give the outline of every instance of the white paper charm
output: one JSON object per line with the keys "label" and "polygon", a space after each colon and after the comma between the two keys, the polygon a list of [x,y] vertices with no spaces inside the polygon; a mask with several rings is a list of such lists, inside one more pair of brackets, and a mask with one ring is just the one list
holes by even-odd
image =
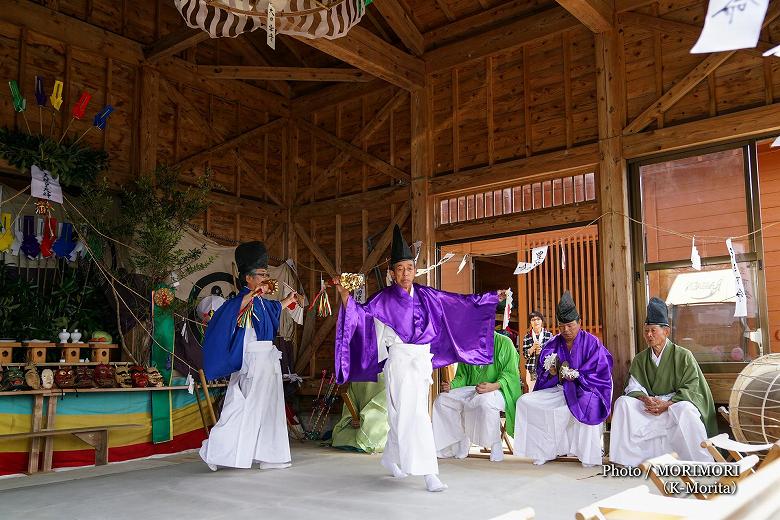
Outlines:
{"label": "white paper charm", "polygon": [[750,48],[754,48],[757,44],[768,4],[768,0],[710,0],[702,32],[698,40],[690,52],[695,53],[708,53]]}
{"label": "white paper charm", "polygon": [[502,326],[502,330],[506,330],[509,324],[509,322],[513,305],[513,293],[510,287],[506,292],[505,306]]}
{"label": "white paper charm", "polygon": [[362,304],[366,302],[367,291],[365,283],[354,290],[353,295],[356,302]]}
{"label": "white paper charm", "polygon": [[565,249],[563,245],[564,244],[560,244],[560,256],[561,270],[565,270],[566,268],[566,262]]}
{"label": "white paper charm", "polygon": [[415,276],[420,276],[428,273],[429,272],[434,270],[439,267],[443,264],[451,260],[455,255],[455,253],[448,253],[443,257],[441,258],[439,262],[424,269],[418,269]]}
{"label": "white paper charm", "polygon": [[269,0],[267,8],[267,25],[266,29],[267,35],[267,45],[275,50],[276,25],[275,22],[275,9],[272,3]]}
{"label": "white paper charm", "polygon": [[58,179],[52,176],[50,172],[41,169],[36,165],[31,166],[31,196],[41,199],[47,200],[61,204],[63,201],[62,190]]}
{"label": "white paper charm", "polygon": [[192,395],[194,392],[194,380],[191,374],[188,373],[186,380],[186,382],[188,389],[188,393]]}
{"label": "white paper charm", "polygon": [[466,264],[468,259],[468,254],[464,254],[464,255],[459,265],[457,272],[457,274],[460,274],[465,267]]}
{"label": "white paper charm", "polygon": [[546,258],[548,250],[548,245],[533,248],[532,253],[532,258],[531,262],[519,262],[514,272],[515,275],[526,274],[543,263]]}
{"label": "white paper charm", "polygon": [[422,247],[422,241],[417,241],[412,244],[412,248],[414,252],[415,257],[414,260],[415,264],[418,261]]}
{"label": "white paper charm", "polygon": [[691,261],[693,270],[701,271],[701,259],[697,248],[695,245],[695,237],[693,237],[692,240]]}
{"label": "white paper charm", "polygon": [[[772,143],[770,146],[770,148],[774,148],[775,147],[780,146],[780,136],[778,136]],[[779,46],[774,49],[780,49],[780,46]],[[766,56],[766,52],[764,55]],[[780,51],[777,52],[780,53]]]}
{"label": "white paper charm", "polygon": [[736,303],[734,317],[747,317],[747,300],[742,277],[735,258],[735,253],[730,238],[726,240],[726,245],[729,252],[733,274],[735,278],[736,296]]}

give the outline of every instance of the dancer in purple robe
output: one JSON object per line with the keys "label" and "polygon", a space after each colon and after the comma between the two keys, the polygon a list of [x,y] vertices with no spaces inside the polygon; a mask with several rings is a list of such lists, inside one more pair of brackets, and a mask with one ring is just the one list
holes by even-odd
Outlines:
{"label": "dancer in purple robe", "polygon": [[438,466],[430,416],[428,412],[432,369],[458,362],[480,365],[491,364],[493,360],[493,332],[497,302],[505,297],[505,290],[479,295],[463,295],[445,292],[413,283],[416,268],[412,252],[397,225],[394,230],[391,259],[391,275],[395,283],[373,295],[365,304],[358,304],[343,287],[337,286],[344,304],[339,313],[336,338],[335,357],[337,382],[360,381],[376,381],[378,373],[384,369],[387,395],[389,432],[381,463],[397,478],[413,475],[424,475],[428,491],[443,491],[447,486],[438,479]]}
{"label": "dancer in purple robe", "polygon": [[556,311],[560,332],[544,345],[540,353],[537,368],[537,380],[533,392],[523,395],[517,402],[515,433],[515,454],[531,458],[537,466],[562,455],[576,456],[586,467],[602,463],[601,433],[603,423],[611,412],[612,380],[611,372],[613,363],[611,355],[598,338],[580,328],[580,317],[570,293],[566,291],[562,296]]}

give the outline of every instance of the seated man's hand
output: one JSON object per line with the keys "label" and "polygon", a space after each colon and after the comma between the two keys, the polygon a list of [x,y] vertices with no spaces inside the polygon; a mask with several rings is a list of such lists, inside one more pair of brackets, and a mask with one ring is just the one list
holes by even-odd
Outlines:
{"label": "seated man's hand", "polygon": [[360,419],[354,419],[354,417],[351,421],[351,424],[352,428],[357,429],[361,428],[360,427]]}
{"label": "seated man's hand", "polygon": [[450,383],[445,381],[441,383],[441,392],[446,393],[450,391],[451,390],[451,386]]}
{"label": "seated man's hand", "polygon": [[497,383],[491,383],[483,382],[476,386],[476,392],[480,394],[488,393],[499,389],[500,385]]}
{"label": "seated man's hand", "polygon": [[645,411],[653,415],[659,415],[667,410],[673,404],[671,401],[667,401],[660,399],[656,397],[652,397],[645,401]]}

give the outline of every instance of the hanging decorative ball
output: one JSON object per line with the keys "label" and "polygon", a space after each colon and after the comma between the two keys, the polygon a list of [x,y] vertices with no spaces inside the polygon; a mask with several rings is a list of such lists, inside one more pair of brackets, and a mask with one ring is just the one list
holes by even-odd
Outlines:
{"label": "hanging decorative ball", "polygon": [[38,199],[35,203],[36,209],[36,215],[50,215],[52,208],[50,201],[42,199]]}
{"label": "hanging decorative ball", "polygon": [[352,292],[365,284],[365,276],[360,273],[342,273],[339,278],[339,282],[341,286],[348,290],[346,291]]}
{"label": "hanging decorative ball", "polygon": [[154,292],[154,304],[159,307],[168,307],[172,303],[174,298],[174,294],[172,290],[164,287],[159,289]]}

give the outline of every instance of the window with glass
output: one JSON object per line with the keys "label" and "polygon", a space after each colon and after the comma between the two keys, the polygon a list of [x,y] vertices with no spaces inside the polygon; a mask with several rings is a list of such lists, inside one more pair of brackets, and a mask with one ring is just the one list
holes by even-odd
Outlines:
{"label": "window with glass", "polygon": [[[764,280],[762,266],[760,224],[757,196],[756,148],[753,142],[741,146],[717,149],[632,164],[632,233],[636,274],[638,349],[645,345],[641,333],[649,297],[656,296],[664,300],[669,308],[672,341],[691,350],[700,364],[733,365],[733,369],[765,353],[766,321]],[[747,297],[747,317],[735,317],[736,283],[725,241],[730,236]],[[694,241],[701,259],[701,271],[692,267],[691,258]]]}

